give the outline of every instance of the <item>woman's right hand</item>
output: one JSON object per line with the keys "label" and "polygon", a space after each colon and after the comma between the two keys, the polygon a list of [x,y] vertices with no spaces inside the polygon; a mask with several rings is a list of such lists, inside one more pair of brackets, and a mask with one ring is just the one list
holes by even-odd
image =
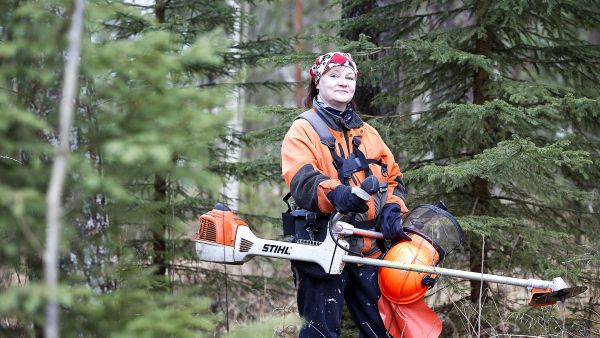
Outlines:
{"label": "woman's right hand", "polygon": [[351,212],[358,213],[363,213],[368,211],[369,207],[363,199],[356,195],[352,193],[351,187],[346,185],[340,184],[333,190],[327,194],[327,197],[331,203],[335,206],[336,210],[343,214],[347,214]]}

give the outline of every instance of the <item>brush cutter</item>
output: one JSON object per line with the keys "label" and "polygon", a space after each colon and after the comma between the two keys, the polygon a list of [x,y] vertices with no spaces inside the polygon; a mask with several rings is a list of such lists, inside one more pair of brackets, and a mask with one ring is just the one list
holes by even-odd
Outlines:
{"label": "brush cutter", "polygon": [[[344,215],[337,213],[329,219],[329,233],[322,242],[304,240],[296,243],[259,238],[252,231],[246,222],[236,216],[229,208],[219,203],[210,211],[198,217],[199,227],[195,241],[195,247],[198,258],[203,261],[230,264],[242,264],[256,256],[260,256],[316,263],[328,274],[341,274],[345,263],[365,264],[380,267],[379,284],[383,295],[397,303],[409,303],[416,298],[422,298],[427,290],[434,285],[436,275],[525,287],[530,291],[531,297],[528,305],[537,306],[551,305],[585,292],[588,287],[582,286],[569,286],[560,276],[551,280],[525,279],[443,268],[437,265],[462,242],[462,231],[455,218],[442,207],[430,205],[422,205],[415,208],[406,216],[403,226],[413,241],[403,241],[393,246],[382,259],[366,258],[349,254],[349,245],[345,238],[354,235],[382,239],[383,235],[379,232],[359,229],[348,223],[341,220]],[[353,187],[353,193],[365,200],[370,199],[369,190]]]}

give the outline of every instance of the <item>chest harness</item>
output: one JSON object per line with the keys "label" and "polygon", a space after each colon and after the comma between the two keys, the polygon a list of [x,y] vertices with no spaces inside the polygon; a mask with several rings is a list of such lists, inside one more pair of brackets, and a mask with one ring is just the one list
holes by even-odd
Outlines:
{"label": "chest harness", "polygon": [[[381,168],[381,173],[383,177],[388,177],[387,165],[381,161],[373,159],[367,159],[363,152],[358,148],[361,144],[361,136],[354,136],[352,140],[352,152],[346,157],[344,153],[342,145],[338,143],[339,156],[335,149],[336,141],[333,135],[323,119],[315,112],[308,110],[298,116],[297,119],[303,119],[309,122],[312,127],[317,133],[322,144],[327,146],[333,159],[333,166],[337,170],[338,178],[342,184],[347,185],[352,181],[357,186],[359,185],[353,174],[360,171],[365,171],[365,178],[373,174],[368,164],[378,164]],[[300,209],[296,210],[288,201],[291,197],[291,193],[287,193],[283,200],[288,205],[288,209],[284,214],[284,235],[295,235],[295,230],[292,222],[285,222],[286,214],[290,217],[306,217],[307,225],[309,227],[320,217],[329,217],[329,215],[323,215]],[[351,222],[361,228],[372,228],[374,221],[364,221],[362,222]],[[380,182],[380,192],[385,192],[387,189],[387,182]],[[343,130],[346,141],[348,141],[347,131]]]}

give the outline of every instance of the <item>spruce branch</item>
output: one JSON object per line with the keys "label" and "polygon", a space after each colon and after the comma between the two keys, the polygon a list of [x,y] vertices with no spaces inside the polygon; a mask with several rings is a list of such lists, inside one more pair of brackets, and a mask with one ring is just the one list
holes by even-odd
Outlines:
{"label": "spruce branch", "polygon": [[587,211],[574,209],[570,208],[558,207],[546,204],[539,202],[530,201],[514,197],[497,195],[493,195],[488,198],[493,199],[504,200],[514,202],[520,204],[524,204],[534,206],[543,209],[550,209],[558,211],[564,211],[579,214],[599,215],[600,212]]}

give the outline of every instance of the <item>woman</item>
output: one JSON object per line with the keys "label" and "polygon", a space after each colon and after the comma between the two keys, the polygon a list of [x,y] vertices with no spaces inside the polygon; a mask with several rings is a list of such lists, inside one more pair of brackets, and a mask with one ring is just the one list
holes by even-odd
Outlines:
{"label": "woman", "polygon": [[[345,220],[360,228],[380,230],[386,238],[392,241],[408,238],[402,231],[401,216],[408,211],[403,200],[405,191],[401,180],[402,175],[391,152],[374,128],[362,121],[352,100],[355,92],[358,69],[350,53],[332,52],[318,57],[310,69],[311,81],[307,89],[306,106],[311,109],[293,122],[282,143],[282,175],[290,190],[297,207],[315,215],[314,219],[327,219],[335,210],[348,215]],[[305,321],[299,337],[338,337],[341,332],[341,320],[343,307],[345,303],[362,337],[386,337],[387,333],[379,314],[377,305],[380,294],[377,282],[377,267],[347,263],[341,275],[325,275],[321,269],[310,263],[292,262],[292,269],[297,290],[298,311]],[[375,258],[381,256],[380,245],[367,238],[352,236],[348,239],[352,254]],[[326,221],[315,221],[316,226],[307,224],[296,228],[295,239],[321,241],[326,234]],[[351,193],[351,186],[359,186],[364,179],[373,174],[380,183],[380,190],[366,202]],[[318,125],[325,125],[329,140],[318,132]],[[381,220],[376,228],[375,218]]]}

